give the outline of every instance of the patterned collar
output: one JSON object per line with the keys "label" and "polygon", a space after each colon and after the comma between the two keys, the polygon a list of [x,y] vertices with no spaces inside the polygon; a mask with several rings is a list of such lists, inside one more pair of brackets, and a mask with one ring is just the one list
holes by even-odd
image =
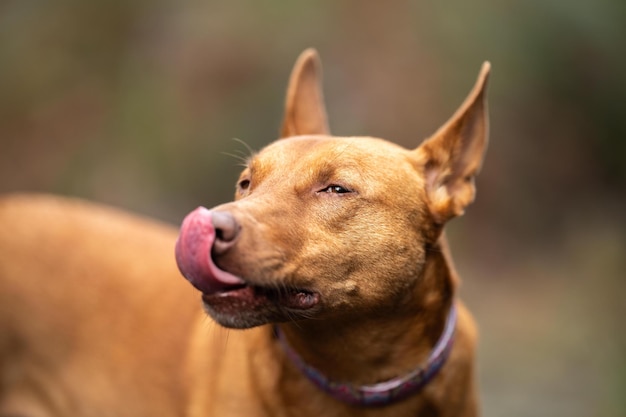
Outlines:
{"label": "patterned collar", "polygon": [[429,383],[442,367],[449,355],[453,345],[457,316],[456,308],[453,301],[442,335],[431,352],[426,362],[407,374],[382,382],[370,385],[357,386],[347,383],[343,383],[329,380],[319,371],[306,363],[289,345],[283,333],[275,326],[274,331],[284,351],[297,368],[309,378],[318,387],[340,401],[359,406],[384,406],[404,399],[418,392]]}

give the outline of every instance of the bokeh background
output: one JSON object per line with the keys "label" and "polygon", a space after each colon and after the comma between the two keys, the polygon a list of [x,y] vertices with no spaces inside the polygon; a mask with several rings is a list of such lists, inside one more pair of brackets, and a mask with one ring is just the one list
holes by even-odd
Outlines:
{"label": "bokeh background", "polygon": [[334,134],[382,136],[411,148],[438,128],[457,108],[471,88],[483,59],[492,61],[493,70],[489,94],[492,124],[490,149],[478,185],[478,198],[464,218],[453,221],[449,228],[452,248],[464,281],[461,291],[480,322],[480,379],[485,416],[626,416],[626,3],[622,0],[464,0],[367,2],[360,0],[280,1],[114,0],[0,1],[0,192],[35,190],[83,197],[176,223],[197,204],[209,206],[230,200],[239,168],[233,154],[248,153],[235,137],[256,150],[277,137],[288,73],[299,52],[310,45],[319,49],[325,66],[325,91]]}

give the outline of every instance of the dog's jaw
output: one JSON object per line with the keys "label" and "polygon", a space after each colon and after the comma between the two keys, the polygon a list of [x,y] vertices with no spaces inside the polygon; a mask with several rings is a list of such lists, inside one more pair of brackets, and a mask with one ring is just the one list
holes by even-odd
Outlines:
{"label": "dog's jaw", "polygon": [[305,316],[319,304],[320,294],[302,290],[280,291],[261,287],[247,286],[246,287],[226,292],[220,292],[212,294],[203,294],[202,298],[205,311],[215,320],[224,327],[242,329],[249,328],[270,323],[283,322],[296,319],[303,315]]}

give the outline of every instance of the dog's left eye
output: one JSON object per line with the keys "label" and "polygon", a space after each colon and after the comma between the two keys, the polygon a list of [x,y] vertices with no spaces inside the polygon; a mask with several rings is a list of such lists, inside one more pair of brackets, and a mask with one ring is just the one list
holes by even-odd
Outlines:
{"label": "dog's left eye", "polygon": [[341,194],[349,193],[352,192],[344,187],[337,185],[331,185],[319,191],[322,192],[328,193]]}

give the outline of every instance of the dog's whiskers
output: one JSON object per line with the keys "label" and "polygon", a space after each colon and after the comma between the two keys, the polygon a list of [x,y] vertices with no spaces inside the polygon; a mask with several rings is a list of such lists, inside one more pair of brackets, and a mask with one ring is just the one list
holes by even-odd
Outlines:
{"label": "dog's whiskers", "polygon": [[238,162],[237,166],[238,165],[243,167],[247,167],[248,163],[248,157],[242,154],[243,155],[238,155],[233,153],[225,152],[221,152],[222,154],[233,158],[237,160]]}
{"label": "dog's whiskers", "polygon": [[232,140],[239,143],[244,146],[247,151],[247,159],[249,159],[253,157],[256,153],[246,142],[238,138],[232,138]]}

